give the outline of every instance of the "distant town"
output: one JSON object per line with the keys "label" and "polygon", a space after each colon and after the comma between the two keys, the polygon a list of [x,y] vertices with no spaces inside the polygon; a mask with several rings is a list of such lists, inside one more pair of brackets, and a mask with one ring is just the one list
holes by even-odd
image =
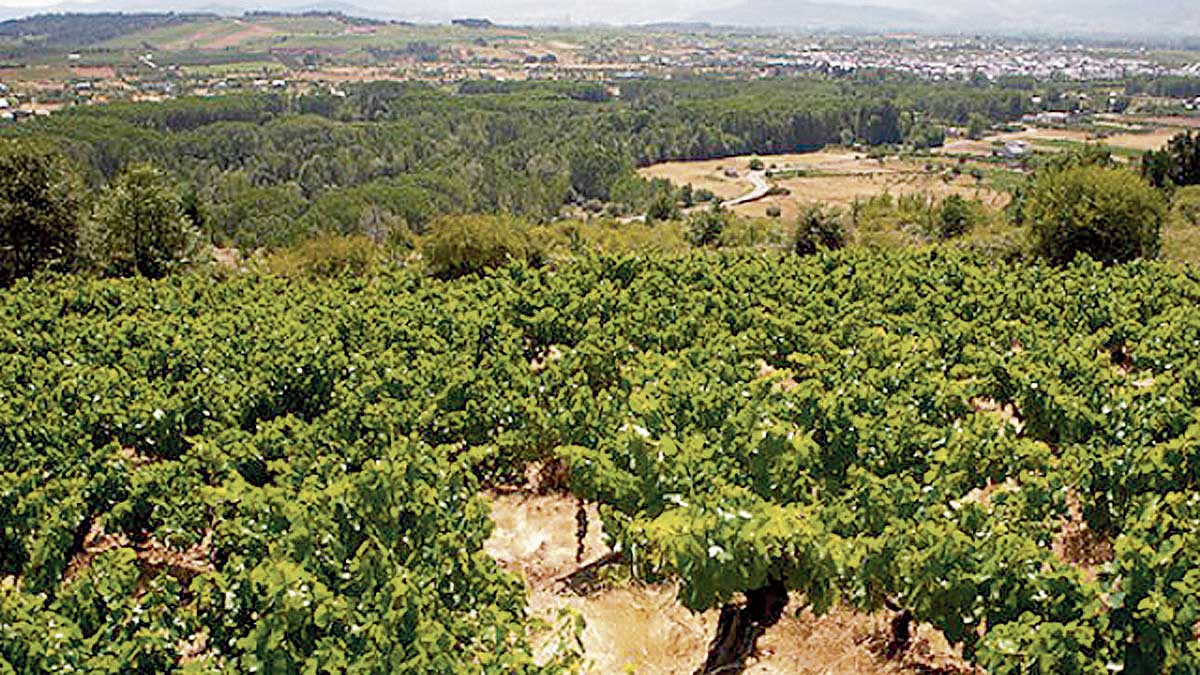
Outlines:
{"label": "distant town", "polygon": [[[15,120],[51,113],[66,106],[193,96],[213,96],[235,91],[262,90],[342,96],[347,82],[388,80],[428,82],[558,80],[601,82],[617,94],[622,82],[651,78],[668,79],[703,75],[741,79],[797,75],[848,76],[871,72],[926,80],[996,82],[1021,78],[1035,83],[1084,84],[1069,104],[1047,100],[1046,112],[1062,113],[1122,111],[1139,94],[1155,113],[1189,113],[1200,107],[1193,90],[1139,92],[1131,81],[1200,78],[1200,52],[1160,49],[1148,45],[1126,46],[969,37],[788,35],[686,25],[573,29],[505,27],[484,18],[462,18],[441,26],[383,22],[319,12],[304,14],[254,13],[235,18],[212,15],[110,15],[108,23],[80,16],[79,21],[100,24],[93,38],[63,17],[38,17],[0,23],[0,119]],[[57,32],[71,31],[71,49],[57,48]],[[1092,88],[1112,81],[1111,91]]]}

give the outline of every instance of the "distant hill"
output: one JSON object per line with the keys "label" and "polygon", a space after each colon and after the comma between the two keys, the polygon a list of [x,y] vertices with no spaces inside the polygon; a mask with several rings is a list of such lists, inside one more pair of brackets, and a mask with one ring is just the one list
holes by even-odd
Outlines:
{"label": "distant hill", "polygon": [[[159,26],[158,22],[181,21],[200,13],[233,16],[256,10],[283,12],[334,11],[350,16],[376,19],[443,22],[462,17],[486,16],[501,24],[531,24],[595,22],[614,24],[650,24],[663,29],[697,30],[703,25],[873,33],[897,31],[1057,36],[1109,36],[1181,38],[1200,38],[1199,0],[920,0],[920,10],[896,6],[903,3],[916,4],[916,0],[709,0],[705,3],[683,0],[393,0],[389,2],[356,4],[358,0],[145,0],[61,0],[57,4],[37,10],[2,6],[6,0],[0,0],[0,17],[23,16],[34,10],[64,17],[57,26],[48,16],[36,17],[34,27],[10,27],[0,34],[0,42],[15,35],[42,36],[53,43],[86,46],[87,42],[74,42],[70,32],[83,27],[82,38],[100,42],[103,33],[123,34],[142,20],[150,22],[139,29]],[[81,22],[73,14],[93,11],[101,3],[107,12]],[[708,7],[697,11],[696,4]]]}
{"label": "distant hill", "polygon": [[43,48],[73,49],[103,42],[130,33],[166,26],[192,22],[212,17],[208,14],[142,13],[135,14],[115,13],[64,13],[60,14],[45,14],[0,22],[0,42],[34,45]]}

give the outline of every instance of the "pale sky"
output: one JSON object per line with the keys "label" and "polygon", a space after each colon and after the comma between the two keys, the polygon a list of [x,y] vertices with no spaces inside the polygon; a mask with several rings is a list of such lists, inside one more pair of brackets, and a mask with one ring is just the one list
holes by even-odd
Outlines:
{"label": "pale sky", "polygon": [[846,16],[869,32],[874,13],[861,13],[863,6],[916,11],[907,13],[889,13],[891,19],[935,30],[950,27],[966,31],[1023,30],[1048,33],[1097,32],[1161,33],[1200,39],[1200,0],[699,0],[451,0],[0,0],[0,9],[8,8],[7,14],[47,11],[201,11],[341,9],[352,14],[442,22],[451,17],[482,16],[500,22],[578,24],[589,23],[632,24],[659,21],[706,21],[763,26],[802,26],[815,20],[824,24],[841,19],[840,4],[860,8]]}

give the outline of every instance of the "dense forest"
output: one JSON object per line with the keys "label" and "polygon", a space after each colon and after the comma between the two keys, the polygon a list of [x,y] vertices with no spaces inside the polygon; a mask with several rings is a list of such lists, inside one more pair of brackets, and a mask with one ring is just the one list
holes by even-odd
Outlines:
{"label": "dense forest", "polygon": [[653,162],[815,149],[834,142],[934,145],[942,138],[942,125],[965,123],[973,116],[1000,122],[1025,113],[1027,93],[998,87],[921,85],[910,81],[837,81],[793,78],[746,83],[707,80],[623,84],[618,96],[598,85],[582,83],[466,83],[454,91],[421,84],[375,83],[352,88],[345,97],[260,94],[72,109],[4,133],[49,140],[76,160],[88,184],[101,186],[132,162],[150,162],[178,177],[189,192],[190,214],[215,243],[246,248],[280,245],[314,232],[356,233],[366,213],[384,213],[418,232],[436,215],[453,212],[507,212],[540,222],[558,217],[564,205],[595,201],[617,206],[620,213],[643,208],[670,186],[642,181],[633,170]]}

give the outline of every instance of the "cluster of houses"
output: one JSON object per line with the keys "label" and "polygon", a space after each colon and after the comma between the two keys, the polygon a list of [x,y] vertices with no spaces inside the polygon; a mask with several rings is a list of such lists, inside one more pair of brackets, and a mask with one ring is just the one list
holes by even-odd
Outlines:
{"label": "cluster of houses", "polygon": [[32,102],[22,105],[16,94],[12,93],[7,85],[0,83],[0,121],[9,122],[18,121],[35,116],[46,116],[50,114],[50,109],[35,106]]}

